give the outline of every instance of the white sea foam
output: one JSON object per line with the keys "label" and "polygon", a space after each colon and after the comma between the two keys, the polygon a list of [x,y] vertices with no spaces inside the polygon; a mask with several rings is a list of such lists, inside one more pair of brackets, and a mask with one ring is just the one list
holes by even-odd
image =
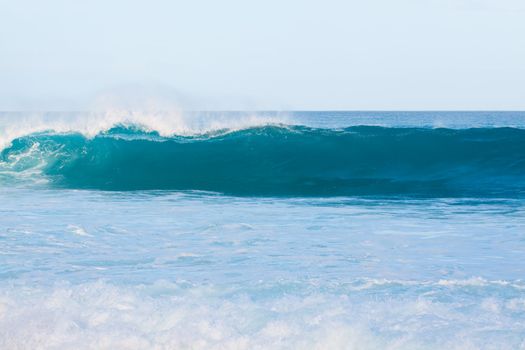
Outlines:
{"label": "white sea foam", "polygon": [[90,234],[86,232],[86,231],[83,227],[75,225],[68,225],[68,229],[73,233],[76,235],[81,236],[91,236]]}
{"label": "white sea foam", "polygon": [[[287,294],[257,300],[239,291],[221,289],[213,286],[194,286],[160,281],[152,285],[131,287],[117,286],[100,281],[78,285],[60,284],[48,288],[4,287],[0,290],[0,349],[257,349],[409,349],[432,348],[467,349],[509,349],[524,346],[514,337],[505,337],[506,332],[523,330],[523,325],[508,314],[523,304],[522,300],[512,300],[502,303],[488,297],[477,306],[441,303],[424,299],[365,299],[357,301],[349,296],[318,293],[300,297]],[[455,310],[462,307],[470,309],[468,313]],[[442,322],[443,318],[452,322]]]}
{"label": "white sea foam", "polygon": [[44,184],[48,182],[47,178],[40,176],[42,171],[46,164],[46,158],[38,156],[42,151],[38,142],[35,142],[28,148],[20,152],[8,154],[5,161],[0,160],[0,177],[5,178],[16,179],[17,183]]}

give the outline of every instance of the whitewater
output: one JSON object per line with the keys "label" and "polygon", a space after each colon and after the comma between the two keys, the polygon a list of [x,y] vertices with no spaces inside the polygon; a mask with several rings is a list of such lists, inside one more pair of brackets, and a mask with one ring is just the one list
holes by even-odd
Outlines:
{"label": "whitewater", "polygon": [[96,112],[0,112],[0,349],[504,349],[525,349],[525,113],[521,112],[135,112],[122,111]]}

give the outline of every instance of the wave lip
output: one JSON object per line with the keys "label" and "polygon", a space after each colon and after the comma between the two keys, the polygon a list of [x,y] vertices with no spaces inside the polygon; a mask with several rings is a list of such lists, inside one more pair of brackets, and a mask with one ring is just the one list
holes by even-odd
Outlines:
{"label": "wave lip", "polygon": [[154,131],[145,132],[138,127],[117,126],[90,139],[78,133],[42,133],[20,137],[1,153],[0,180],[9,171],[19,174],[38,168],[40,177],[46,178],[53,187],[126,191],[131,190],[193,190],[217,192],[231,195],[268,196],[401,196],[444,197],[523,197],[525,193],[525,130],[512,128],[447,129],[397,128],[358,126],[341,129],[317,129],[299,126],[268,125],[233,131],[224,130],[206,134],[187,136],[163,136]]}

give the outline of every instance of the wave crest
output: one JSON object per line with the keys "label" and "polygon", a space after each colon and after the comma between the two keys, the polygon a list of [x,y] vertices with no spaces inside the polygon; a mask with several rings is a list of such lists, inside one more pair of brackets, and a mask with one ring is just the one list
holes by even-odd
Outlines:
{"label": "wave crest", "polygon": [[78,133],[88,138],[92,138],[113,128],[118,125],[157,133],[162,136],[183,135],[196,135],[213,132],[220,130],[238,130],[272,124],[287,123],[289,118],[285,114],[271,115],[260,113],[238,113],[234,114],[228,113],[221,114],[213,112],[213,118],[209,118],[208,113],[184,113],[178,110],[166,111],[149,111],[114,109],[110,109],[102,112],[80,113],[30,113],[16,112],[0,114],[0,150],[8,147],[13,140],[28,135],[45,132],[66,133]]}

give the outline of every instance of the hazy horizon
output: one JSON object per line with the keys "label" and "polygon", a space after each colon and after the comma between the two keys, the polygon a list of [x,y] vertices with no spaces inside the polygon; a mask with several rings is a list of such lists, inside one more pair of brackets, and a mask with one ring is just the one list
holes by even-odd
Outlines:
{"label": "hazy horizon", "polygon": [[354,1],[294,1],[283,3],[275,1],[245,3],[235,0],[219,2],[201,1],[189,3],[157,0],[146,4],[135,1],[72,3],[58,0],[45,2],[29,1],[3,2],[0,24],[0,110],[93,110],[101,106],[120,107],[122,100],[140,100],[139,104],[161,109],[165,106],[191,110],[525,110],[525,19],[525,4],[517,0],[453,0]]}

